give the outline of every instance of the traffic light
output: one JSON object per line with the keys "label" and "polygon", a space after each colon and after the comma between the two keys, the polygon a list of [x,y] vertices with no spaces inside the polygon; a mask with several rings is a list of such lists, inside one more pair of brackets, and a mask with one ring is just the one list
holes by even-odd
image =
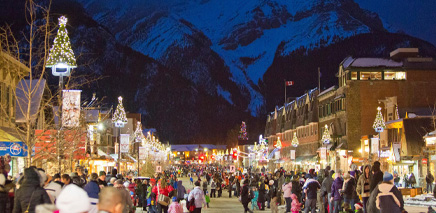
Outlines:
{"label": "traffic light", "polygon": [[237,160],[238,154],[236,149],[233,149],[233,159],[236,160]]}

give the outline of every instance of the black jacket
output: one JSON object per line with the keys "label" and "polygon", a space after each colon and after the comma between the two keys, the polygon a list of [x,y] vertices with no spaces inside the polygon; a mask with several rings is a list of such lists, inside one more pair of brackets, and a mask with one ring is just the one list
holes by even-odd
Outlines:
{"label": "black jacket", "polygon": [[344,194],[344,198],[349,199],[356,198],[357,195],[355,195],[356,193],[356,183],[355,178],[349,178],[351,179],[347,181],[345,185]]}
{"label": "black jacket", "polygon": [[370,181],[370,192],[372,192],[376,187],[379,183],[383,181],[383,174],[380,170],[376,172],[373,175],[371,180]]}
{"label": "black jacket", "polygon": [[44,203],[50,204],[51,200],[46,192],[40,185],[39,176],[35,169],[31,168],[24,169],[24,178],[20,188],[16,191],[15,195],[13,213],[19,213],[24,212],[28,209],[28,213],[35,213],[35,207],[40,204],[46,204]]}
{"label": "black jacket", "polygon": [[249,203],[250,199],[251,200],[249,196],[249,189],[248,185],[243,185],[241,192],[241,202],[244,203]]}
{"label": "black jacket", "polygon": [[266,183],[262,182],[261,181],[259,189],[258,202],[260,202],[261,203],[266,201],[265,195],[266,193],[265,184]]}

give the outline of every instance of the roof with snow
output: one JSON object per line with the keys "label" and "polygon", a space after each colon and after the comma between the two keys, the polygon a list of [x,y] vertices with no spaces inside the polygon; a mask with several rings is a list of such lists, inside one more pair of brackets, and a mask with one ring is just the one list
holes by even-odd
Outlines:
{"label": "roof with snow", "polygon": [[345,69],[355,67],[361,68],[370,67],[385,67],[398,68],[403,67],[403,62],[395,61],[390,59],[380,58],[356,58],[348,57],[343,60],[342,64],[344,68]]}
{"label": "roof with snow", "polygon": [[19,82],[16,88],[16,123],[22,123],[27,121],[25,116],[27,112],[29,100],[30,100],[30,116],[31,122],[35,122],[36,118],[37,118],[40,107],[46,81],[45,79],[29,80],[24,79]]}

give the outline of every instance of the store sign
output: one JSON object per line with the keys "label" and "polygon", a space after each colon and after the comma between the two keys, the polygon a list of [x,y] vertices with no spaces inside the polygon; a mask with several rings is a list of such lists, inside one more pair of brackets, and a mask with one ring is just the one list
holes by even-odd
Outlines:
{"label": "store sign", "polygon": [[391,154],[390,150],[385,150],[387,151],[381,151],[380,153],[380,157],[383,158],[389,158]]}
{"label": "store sign", "polygon": [[422,160],[422,164],[427,164],[428,162],[427,158],[423,158]]}
{"label": "store sign", "polygon": [[128,153],[129,151],[129,136],[131,135],[127,134],[120,134],[120,149],[121,153]]}
{"label": "store sign", "polygon": [[139,147],[139,159],[142,160],[146,159],[146,156],[147,152],[145,147]]}
{"label": "store sign", "polygon": [[295,150],[290,150],[290,158],[291,160],[295,160]]}
{"label": "store sign", "polygon": [[22,142],[0,142],[0,156],[3,156],[7,154],[11,155],[13,157],[26,157],[27,155],[27,146]]}
{"label": "store sign", "polygon": [[378,147],[379,139],[377,138],[371,138],[371,153],[376,154],[378,154],[378,149],[379,145]]}
{"label": "store sign", "polygon": [[62,99],[62,126],[67,127],[78,127],[80,122],[80,106],[81,90],[63,90]]}

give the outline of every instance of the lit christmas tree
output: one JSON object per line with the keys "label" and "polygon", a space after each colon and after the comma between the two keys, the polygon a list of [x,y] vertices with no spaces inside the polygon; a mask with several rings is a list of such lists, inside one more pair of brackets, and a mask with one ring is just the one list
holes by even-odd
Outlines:
{"label": "lit christmas tree", "polygon": [[386,128],[385,124],[381,111],[381,107],[378,107],[377,109],[378,111],[374,122],[373,127],[374,128],[376,132],[384,132],[382,131]]}
{"label": "lit christmas tree", "polygon": [[275,147],[280,149],[282,146],[281,142],[280,137],[278,137]]}
{"label": "lit christmas tree", "polygon": [[295,131],[294,133],[291,144],[293,145],[291,146],[297,147],[299,144],[299,142]]}
{"label": "lit christmas tree", "polygon": [[325,144],[327,144],[331,142],[331,137],[328,129],[328,125],[325,125],[324,131],[322,137],[322,142]]}
{"label": "lit christmas tree", "polygon": [[118,97],[118,102],[119,102],[115,111],[112,118],[112,122],[114,123],[116,127],[122,127],[128,122],[127,119],[126,115],[122,102],[122,96]]}
{"label": "lit christmas tree", "polygon": [[238,138],[241,140],[248,140],[248,138],[246,129],[246,125],[244,121],[242,121],[241,127]]}
{"label": "lit christmas tree", "polygon": [[59,21],[59,28],[56,36],[54,40],[54,44],[50,50],[48,59],[46,63],[46,67],[54,67],[60,64],[64,64],[64,66],[68,66],[69,68],[73,68],[77,67],[76,61],[71,45],[66,28],[67,18],[63,16],[62,16],[58,19]]}

